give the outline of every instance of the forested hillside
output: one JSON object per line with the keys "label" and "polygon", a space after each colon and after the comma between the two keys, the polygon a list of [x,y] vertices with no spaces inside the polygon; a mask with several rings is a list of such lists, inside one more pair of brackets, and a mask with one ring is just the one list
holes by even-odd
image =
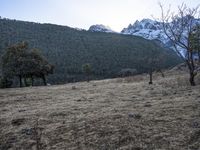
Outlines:
{"label": "forested hillside", "polygon": [[39,48],[45,57],[46,56],[49,62],[55,66],[55,73],[48,78],[49,83],[63,83],[75,81],[79,81],[85,79],[82,69],[83,64],[90,64],[92,68],[92,78],[94,79],[109,78],[116,77],[121,70],[129,68],[136,69],[138,73],[147,72],[148,64],[148,58],[152,58],[152,51],[154,56],[162,54],[165,61],[160,61],[159,65],[163,68],[174,66],[181,61],[176,54],[171,50],[167,50],[161,47],[152,41],[146,40],[142,38],[134,36],[123,35],[112,33],[98,33],[86,31],[81,31],[68,27],[49,24],[43,24],[4,19],[0,19],[0,55],[2,55],[6,47],[21,41],[27,41],[30,48]]}

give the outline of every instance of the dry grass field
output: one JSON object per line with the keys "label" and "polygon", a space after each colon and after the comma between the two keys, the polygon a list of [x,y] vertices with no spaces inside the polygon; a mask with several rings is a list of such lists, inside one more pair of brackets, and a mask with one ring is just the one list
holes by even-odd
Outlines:
{"label": "dry grass field", "polygon": [[0,150],[35,150],[39,149],[58,150],[116,150],[114,149],[123,150],[200,150],[200,91],[199,80],[196,87],[189,86],[187,80],[187,74],[181,71],[181,75],[177,75],[177,71],[167,71],[165,78],[156,75],[153,85],[148,85],[148,76],[145,75],[125,78],[112,79],[99,81],[84,82],[78,83],[54,86],[5,89],[0,89]]}

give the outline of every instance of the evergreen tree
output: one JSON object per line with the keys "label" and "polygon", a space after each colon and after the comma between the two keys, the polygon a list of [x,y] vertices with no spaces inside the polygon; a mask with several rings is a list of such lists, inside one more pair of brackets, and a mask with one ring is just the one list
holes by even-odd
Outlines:
{"label": "evergreen tree", "polygon": [[91,81],[90,80],[90,76],[92,72],[92,68],[90,64],[88,62],[86,65],[85,63],[82,67],[83,72],[84,72],[87,77],[87,82]]}
{"label": "evergreen tree", "polygon": [[10,78],[8,79],[13,79],[14,77],[18,77],[19,79],[20,87],[24,86],[23,85],[22,80],[24,77],[26,86],[27,84],[26,80],[30,78],[31,80],[32,86],[34,82],[34,77],[38,77],[43,79],[44,85],[47,85],[46,78],[47,75],[53,73],[53,71],[54,67],[50,64],[48,62],[39,52],[39,51],[34,49],[32,50],[28,50],[28,44],[25,42],[21,42],[21,43],[14,45],[8,48],[2,57],[2,71],[3,77]]}

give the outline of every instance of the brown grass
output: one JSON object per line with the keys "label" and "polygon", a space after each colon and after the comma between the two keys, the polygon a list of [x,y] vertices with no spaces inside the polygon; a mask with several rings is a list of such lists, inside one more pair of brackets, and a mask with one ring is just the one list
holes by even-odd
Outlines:
{"label": "brown grass", "polygon": [[155,80],[153,85],[148,85],[148,77],[147,75],[117,79],[77,83],[57,86],[5,89],[0,90],[0,149],[22,149],[26,150],[33,149],[63,149],[83,149],[87,150],[100,149],[115,149],[152,150],[156,149],[163,150],[200,150],[200,86],[192,87],[188,85],[187,76],[183,72],[181,76],[174,75],[167,71],[165,79],[157,74],[154,77]]}

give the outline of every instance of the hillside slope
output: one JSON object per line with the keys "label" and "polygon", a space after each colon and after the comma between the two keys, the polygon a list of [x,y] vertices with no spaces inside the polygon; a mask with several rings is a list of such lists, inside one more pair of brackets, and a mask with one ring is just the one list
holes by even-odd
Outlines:
{"label": "hillside slope", "polygon": [[169,51],[161,47],[149,40],[146,40],[140,37],[123,35],[111,33],[100,33],[76,30],[68,27],[48,24],[42,24],[27,22],[4,19],[0,19],[0,54],[2,54],[4,48],[5,50],[5,45],[9,45],[24,40],[29,42],[30,49],[32,47],[41,49],[42,53],[46,56],[51,63],[55,65],[55,73],[49,79],[50,83],[65,83],[69,81],[79,81],[84,79],[82,71],[82,65],[86,63],[91,63],[93,70],[93,79],[109,78],[114,77],[124,68],[131,68],[136,69],[140,73],[146,71],[147,61],[141,58],[150,57],[149,51],[153,50],[157,53],[161,53],[165,55],[166,61],[159,64],[164,68],[173,66],[180,62],[179,58],[173,51]]}
{"label": "hillside slope", "polygon": [[165,73],[166,77],[162,78],[156,74],[154,85],[148,86],[147,75],[126,78],[122,78],[107,80],[77,83],[58,86],[40,87],[17,89],[8,89],[0,90],[0,149],[34,149],[37,141],[41,149],[67,149],[71,150],[88,149],[116,149],[153,150],[157,149],[174,150],[196,150],[200,149],[200,89],[199,85],[200,77],[196,87],[187,86],[186,82],[187,78],[185,72],[178,72],[176,69],[176,74],[173,72]]}

